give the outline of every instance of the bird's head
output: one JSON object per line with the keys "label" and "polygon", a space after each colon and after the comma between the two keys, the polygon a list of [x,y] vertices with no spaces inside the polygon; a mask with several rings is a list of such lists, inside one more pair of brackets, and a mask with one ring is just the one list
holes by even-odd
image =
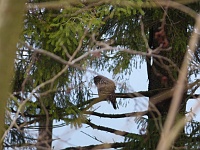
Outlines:
{"label": "bird's head", "polygon": [[102,76],[99,75],[94,77],[94,82],[96,86],[99,82],[100,84],[101,79],[102,81]]}

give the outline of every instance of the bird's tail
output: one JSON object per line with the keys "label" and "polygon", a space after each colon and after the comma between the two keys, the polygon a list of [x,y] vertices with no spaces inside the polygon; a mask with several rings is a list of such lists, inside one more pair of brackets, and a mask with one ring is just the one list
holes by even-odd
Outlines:
{"label": "bird's tail", "polygon": [[108,98],[111,102],[113,106],[114,109],[117,109],[117,103],[115,93],[111,93],[113,94],[110,94]]}
{"label": "bird's tail", "polygon": [[111,101],[112,104],[114,109],[117,109],[117,104],[115,100],[115,102]]}

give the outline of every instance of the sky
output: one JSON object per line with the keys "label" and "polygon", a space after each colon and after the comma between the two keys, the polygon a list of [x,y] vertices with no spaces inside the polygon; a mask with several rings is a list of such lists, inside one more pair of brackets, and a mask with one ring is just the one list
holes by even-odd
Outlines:
{"label": "sky", "polygon": [[[94,144],[98,144],[116,142],[121,142],[125,139],[123,137],[110,133],[93,129],[87,125],[84,125],[80,128],[76,129],[69,126],[65,126],[61,128],[57,128],[53,130],[53,134],[55,139],[60,139],[54,141],[52,145],[53,145],[54,149],[60,149],[68,147],[85,146]],[[94,105],[93,108],[97,109],[96,111],[101,113],[110,114],[119,114],[138,111],[142,111],[147,110],[148,106],[148,98],[133,98],[131,99],[125,99],[121,100],[121,101],[123,105],[119,105],[119,109],[115,110],[112,107],[112,105],[105,101]],[[130,117],[118,119],[113,119],[101,118],[93,116],[90,116],[91,122],[97,125],[100,125],[123,131],[135,133],[139,133],[138,124],[135,122],[142,118]],[[146,70],[146,64],[145,62],[141,64],[141,68],[133,69],[132,74],[126,77],[131,79],[127,81],[129,87],[128,92],[144,91],[148,89],[148,82]],[[190,111],[191,107],[195,106],[198,103],[200,103],[200,100],[192,99],[188,101],[186,111]],[[111,73],[105,72],[100,72],[99,74],[103,75],[115,81],[116,85],[123,84],[117,81],[113,77]],[[87,83],[91,82],[91,81],[95,75],[88,73],[85,74]],[[200,120],[200,112],[198,107],[198,111],[195,112],[196,116],[193,120]],[[97,88],[93,85],[91,86],[93,93],[97,93]],[[200,75],[196,77],[200,79]],[[200,88],[197,92],[200,93]],[[117,99],[118,103],[120,100]],[[119,92],[118,90],[115,92]]]}

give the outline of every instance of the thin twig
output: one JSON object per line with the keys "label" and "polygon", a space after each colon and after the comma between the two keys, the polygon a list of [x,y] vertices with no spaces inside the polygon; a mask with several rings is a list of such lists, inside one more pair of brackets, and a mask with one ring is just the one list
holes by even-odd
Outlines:
{"label": "thin twig", "polygon": [[96,138],[98,137],[94,137],[90,135],[89,134],[84,132],[85,131],[81,131],[81,132],[95,140],[101,143],[105,143],[104,142],[98,139]]}

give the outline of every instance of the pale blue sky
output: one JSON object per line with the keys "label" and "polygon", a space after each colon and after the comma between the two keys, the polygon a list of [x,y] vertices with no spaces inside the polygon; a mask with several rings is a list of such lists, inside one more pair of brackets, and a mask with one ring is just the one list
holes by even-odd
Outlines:
{"label": "pale blue sky", "polygon": [[[66,126],[61,128],[54,129],[54,133],[55,137],[60,138],[60,140],[54,141],[53,145],[55,149],[59,149],[68,147],[73,146],[85,146],[95,144],[101,144],[101,142],[95,140],[83,133],[86,133],[93,137],[95,137],[101,141],[105,143],[106,142],[119,142],[124,140],[124,138],[120,136],[106,132],[102,131],[95,130],[87,125],[83,125],[80,129],[71,128],[70,126]],[[111,107],[113,106],[107,102],[101,102],[95,105],[94,104],[94,108],[99,108],[95,111],[102,113],[109,114],[119,114],[123,113],[139,111],[143,111],[147,109],[148,105],[148,98],[134,98],[132,99],[124,99],[124,106],[119,105],[119,109],[115,110]],[[92,116],[90,118],[92,123],[94,123],[97,125],[101,125],[107,127],[111,127],[111,128],[129,132],[138,133],[137,125],[135,122],[136,117],[131,117],[119,119],[109,119]],[[141,68],[133,69],[133,71],[129,78],[130,78],[130,81],[127,81],[129,88],[129,92],[139,91],[143,91],[147,90],[148,86],[148,82],[146,70],[146,64],[145,62],[141,64]],[[116,84],[123,84],[118,81],[112,78],[112,74],[107,72],[101,72],[101,74],[109,78],[114,80]],[[188,100],[187,110],[188,112],[193,105],[197,104],[197,100]],[[91,82],[94,75],[90,73],[86,73],[86,79],[87,83]],[[200,110],[199,108],[195,120],[200,120]],[[91,87],[93,92],[97,93],[96,86],[95,88],[94,83]],[[197,91],[200,93],[200,90]]]}

